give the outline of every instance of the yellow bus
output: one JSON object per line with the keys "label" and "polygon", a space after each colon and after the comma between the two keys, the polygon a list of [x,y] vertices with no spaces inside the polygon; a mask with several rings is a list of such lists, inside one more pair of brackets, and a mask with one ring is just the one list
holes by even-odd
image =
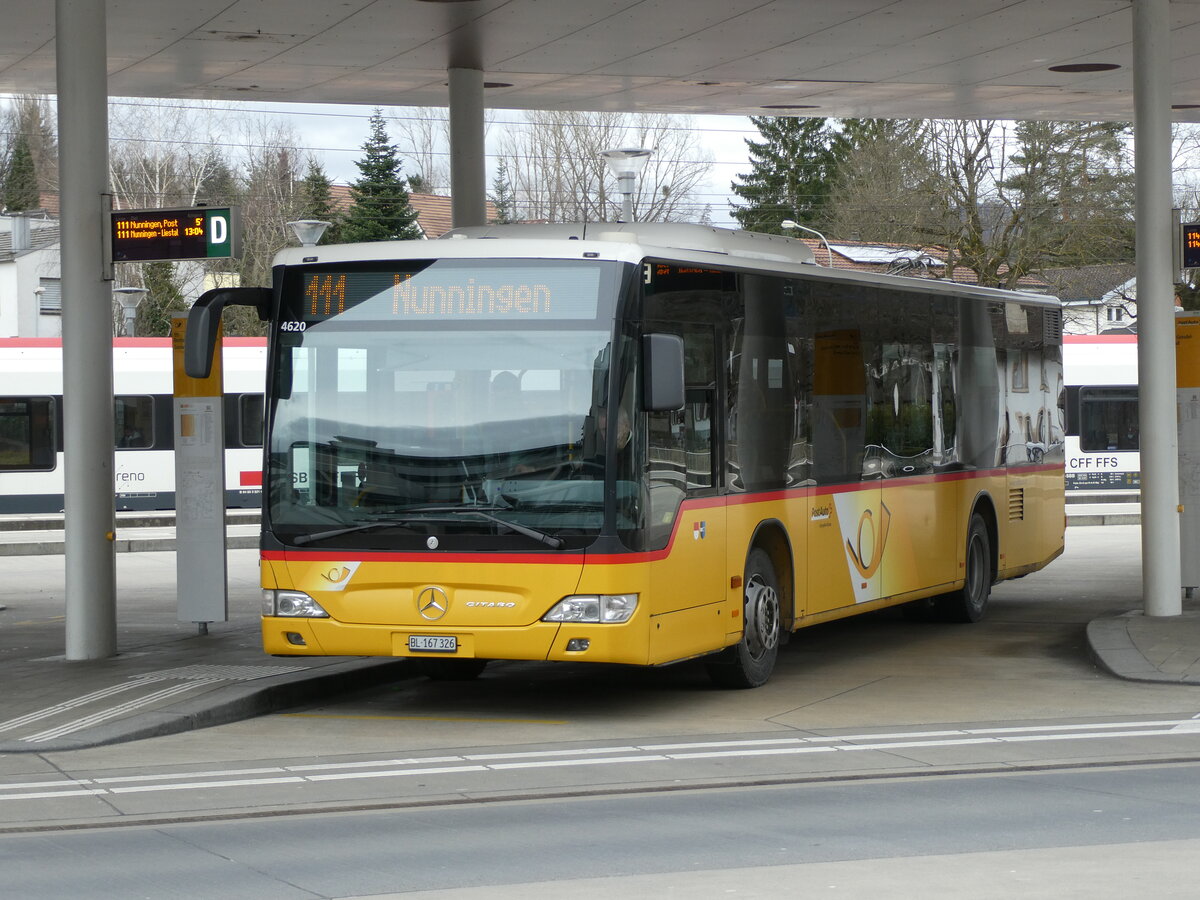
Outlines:
{"label": "yellow bus", "polygon": [[1039,570],[1064,550],[1061,309],[1053,298],[918,279],[869,275],[816,265],[806,244],[795,239],[700,226],[660,224],[491,226],[459,230],[439,240],[293,248],[276,257],[273,288],[209,292],[190,314],[188,366],[200,374],[222,304],[252,303],[270,323],[261,556],[264,648],[275,655],[370,655],[415,658],[433,678],[474,678],[490,660],[562,660],[659,666],[702,656],[717,684],[750,688],[768,680],[782,640],[803,626],[898,604],[967,623],[983,616],[993,582]]}

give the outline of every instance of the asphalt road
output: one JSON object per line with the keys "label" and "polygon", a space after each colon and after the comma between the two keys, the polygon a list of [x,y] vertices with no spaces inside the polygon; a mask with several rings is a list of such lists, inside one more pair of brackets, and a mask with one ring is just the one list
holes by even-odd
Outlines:
{"label": "asphalt road", "polygon": [[1083,627],[1093,618],[1137,608],[1141,588],[1136,527],[1070,528],[1067,556],[1045,572],[997,587],[988,619],[971,626],[911,622],[894,610],[804,630],[785,649],[773,680],[756,691],[713,690],[698,663],[655,669],[505,663],[492,666],[474,683],[435,683],[417,677],[262,718],[135,743],[64,752],[0,756],[0,866],[7,895],[27,897],[334,897],[442,890],[455,897],[773,896],[820,890],[845,896],[961,896],[966,883],[972,896],[1195,896],[1200,890],[1191,862],[1199,846],[1200,687],[1120,681],[1097,670],[1088,657]]}
{"label": "asphalt road", "polygon": [[666,791],[648,795],[610,796],[243,820],[2,837],[0,854],[7,895],[24,898],[97,897],[218,898],[222,900],[362,896],[433,891],[456,897],[713,897],[772,897],[809,895],[915,897],[1065,897],[1194,896],[1200,882],[1193,863],[1200,844],[1200,766],[1192,764],[997,775],[885,779],[765,788]]}

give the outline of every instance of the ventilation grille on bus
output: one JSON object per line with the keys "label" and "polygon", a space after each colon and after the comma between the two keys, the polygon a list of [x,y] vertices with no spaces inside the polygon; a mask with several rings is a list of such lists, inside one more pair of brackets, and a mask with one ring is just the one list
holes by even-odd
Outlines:
{"label": "ventilation grille on bus", "polygon": [[1063,317],[1061,309],[1046,308],[1043,320],[1044,326],[1044,341],[1049,344],[1053,345],[1061,342]]}
{"label": "ventilation grille on bus", "polygon": [[1019,521],[1024,519],[1025,503],[1025,488],[1009,488],[1009,521]]}

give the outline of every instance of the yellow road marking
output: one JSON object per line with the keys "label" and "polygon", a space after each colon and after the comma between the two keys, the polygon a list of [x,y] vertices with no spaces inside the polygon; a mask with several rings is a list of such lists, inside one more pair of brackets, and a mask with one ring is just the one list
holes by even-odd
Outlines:
{"label": "yellow road marking", "polygon": [[43,624],[47,622],[60,621],[65,620],[65,616],[54,616],[43,619],[22,621],[13,623],[13,626],[25,626]]}

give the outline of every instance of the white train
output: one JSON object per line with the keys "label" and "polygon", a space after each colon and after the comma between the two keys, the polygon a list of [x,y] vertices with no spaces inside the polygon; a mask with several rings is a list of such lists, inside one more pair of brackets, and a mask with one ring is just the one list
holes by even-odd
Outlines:
{"label": "white train", "polygon": [[[0,514],[58,512],[64,508],[62,361],[61,340],[39,338],[0,338]],[[173,375],[171,340],[166,338],[118,338],[113,341],[115,500],[117,510],[174,509],[175,493],[172,387]],[[227,338],[224,343],[223,362],[225,395],[226,501],[229,507],[258,507],[261,502],[263,410],[266,346],[264,338]]]}
{"label": "white train", "polygon": [[[1137,446],[1137,344],[1135,335],[1069,336],[1064,336],[1066,428],[1066,484],[1068,491],[1135,492],[1140,489],[1140,461]],[[58,339],[0,339],[0,514],[57,512],[63,510],[62,376],[61,343]],[[117,510],[174,509],[171,345],[167,338],[117,338],[113,347],[116,506]],[[266,347],[264,338],[226,338],[223,357],[226,435],[226,502],[229,507],[258,507],[261,501],[262,429]]]}
{"label": "white train", "polygon": [[1136,493],[1140,488],[1140,464],[1138,419],[1137,336],[1124,335],[1065,335],[1063,348],[1066,391],[1066,487],[1068,491],[1119,492]]}

